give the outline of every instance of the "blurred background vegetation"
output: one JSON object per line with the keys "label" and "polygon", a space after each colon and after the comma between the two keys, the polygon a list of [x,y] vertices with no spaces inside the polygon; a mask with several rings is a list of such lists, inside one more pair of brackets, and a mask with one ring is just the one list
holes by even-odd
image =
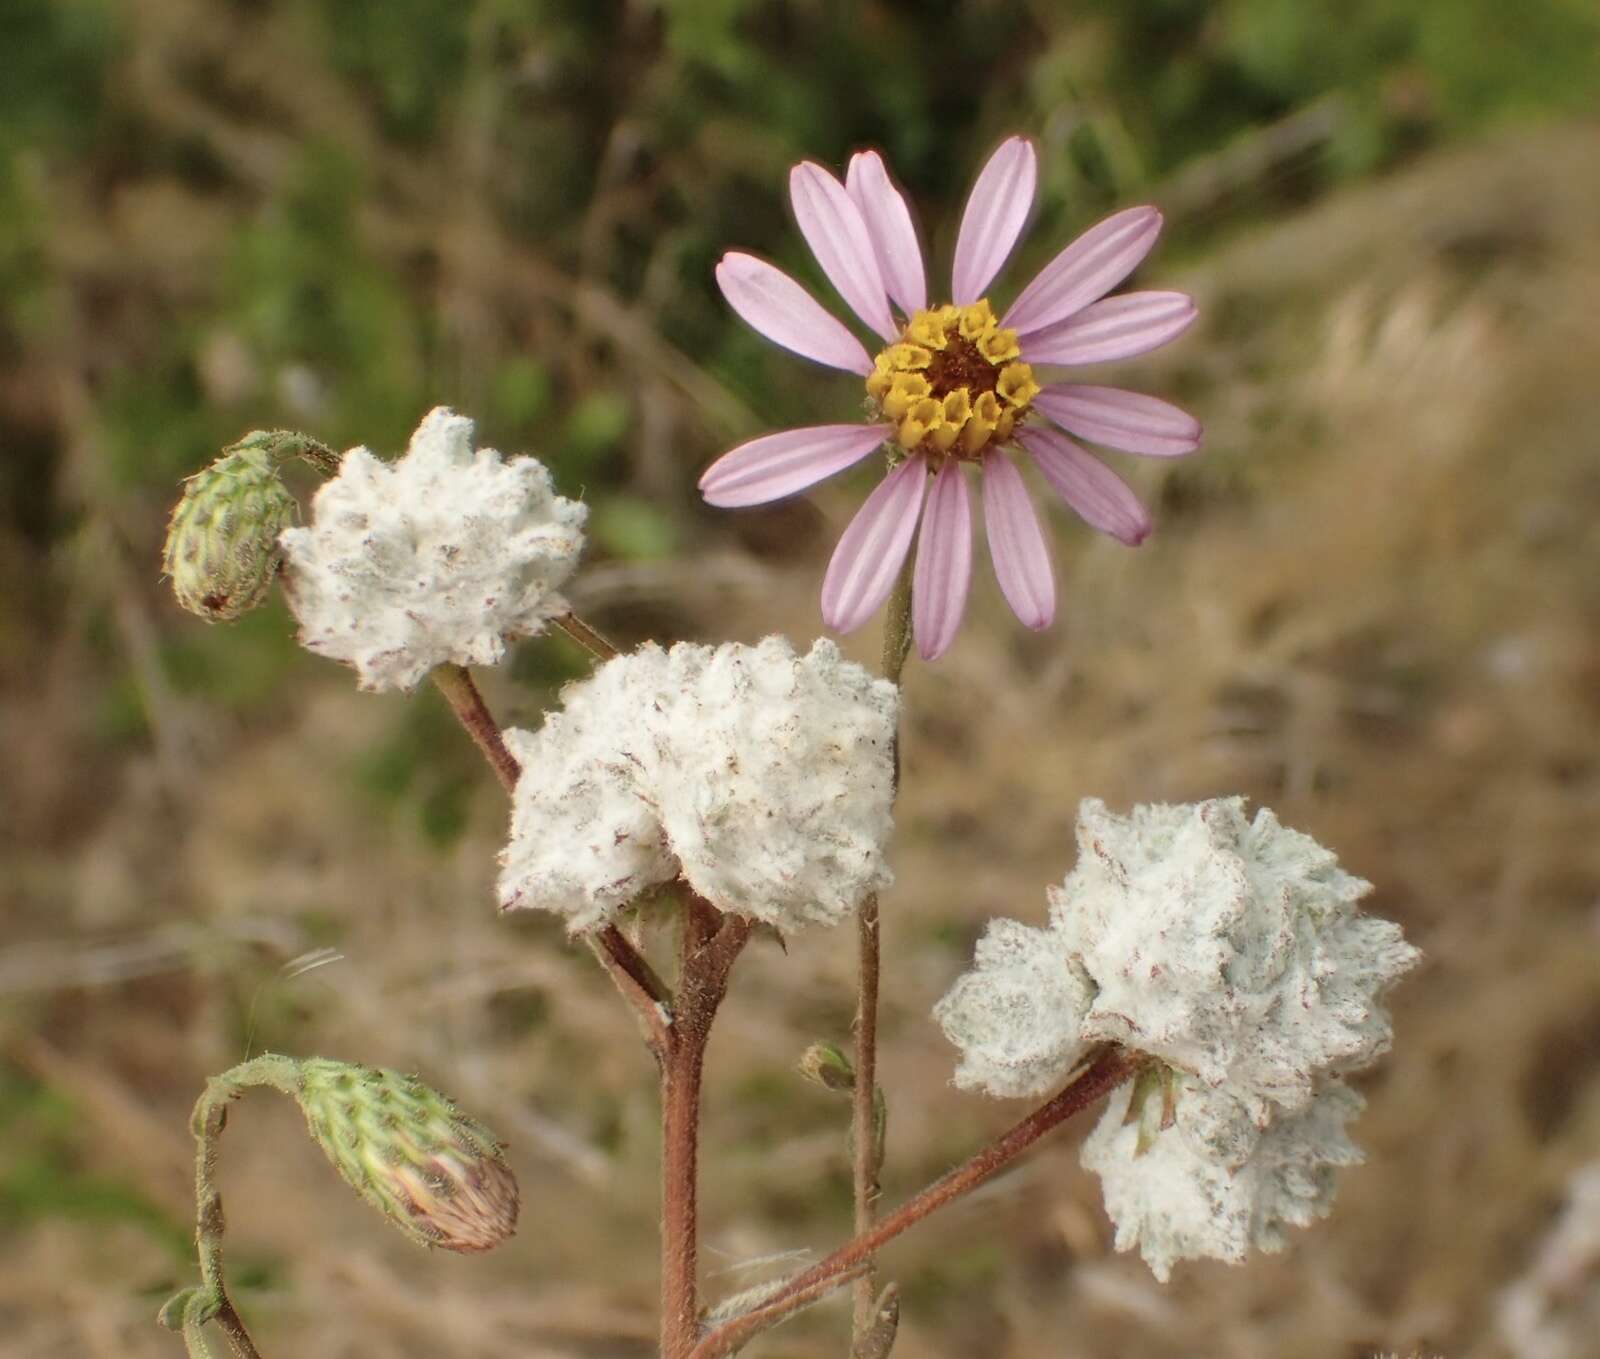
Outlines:
{"label": "blurred background vegetation", "polygon": [[[948,260],[965,188],[992,144],[1018,130],[1040,142],[1042,198],[1016,277],[1113,206],[1157,201],[1170,227],[1146,275],[1201,296],[1204,326],[1136,381],[1183,399],[1212,430],[1200,459],[1138,475],[1162,514],[1157,546],[1123,557],[1060,518],[1064,621],[1041,639],[982,622],[938,676],[915,675],[904,813],[899,997],[886,1020],[904,1091],[893,1193],[960,1152],[997,1113],[941,1090],[949,1059],[924,1019],[989,911],[1021,913],[1067,865],[1074,802],[1249,791],[1354,856],[1441,967],[1417,984],[1409,1103],[1371,1114],[1372,1177],[1289,1265],[1207,1273],[1167,1294],[1105,1250],[1104,1227],[1064,1152],[1046,1174],[1047,1213],[1013,1205],[908,1259],[905,1358],[980,1355],[1353,1354],[1420,1344],[1498,1355],[1492,1290],[1525,1266],[1573,1165],[1600,1154],[1596,691],[1600,689],[1594,316],[1600,303],[1600,11],[1592,0],[207,0],[0,0],[0,907],[0,1240],[21,1268],[0,1286],[0,1352],[27,1356],[172,1353],[149,1322],[162,1293],[188,1278],[184,1113],[203,1076],[265,1045],[415,1068],[486,1112],[527,1159],[529,1241],[485,1274],[413,1258],[350,1207],[348,1227],[311,1156],[243,1171],[235,1207],[244,1299],[273,1353],[643,1355],[650,1352],[652,1095],[627,1024],[552,927],[494,921],[486,888],[502,812],[471,752],[435,701],[357,697],[345,674],[299,651],[280,603],[224,629],[178,614],[157,580],[158,544],[178,483],[249,428],[284,426],[393,453],[431,405],[470,412],[485,444],[539,454],[592,509],[593,546],[578,602],[619,639],[814,634],[818,563],[856,492],[725,518],[696,503],[694,474],[723,447],[770,426],[849,417],[858,392],[768,346],[732,319],[710,277],[729,246],[769,255],[828,296],[786,213],[787,166],[879,145],[910,192],[935,261]],[[837,1114],[785,1074],[801,1047],[846,1025],[850,960],[842,938],[750,965],[781,1001],[737,1020],[711,1130],[727,1183],[709,1188],[712,1240],[733,1259],[832,1239],[847,1201]],[[505,716],[527,723],[584,661],[561,642],[527,644],[491,692]],[[1511,1100],[1532,1120],[1420,1181],[1458,1127]],[[771,1356],[837,1353],[826,1315],[767,1342]],[[1515,968],[1520,981],[1463,1037],[1461,1016]],[[989,749],[1007,735],[1039,753],[1022,773]],[[978,694],[992,705],[988,731],[956,721]],[[277,1145],[239,1133],[241,1164]],[[315,948],[344,960],[297,973]]]}

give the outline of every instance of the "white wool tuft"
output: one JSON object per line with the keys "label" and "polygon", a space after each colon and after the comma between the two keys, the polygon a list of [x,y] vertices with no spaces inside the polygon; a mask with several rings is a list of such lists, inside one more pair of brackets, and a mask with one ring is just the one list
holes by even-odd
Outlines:
{"label": "white wool tuft", "polygon": [[[1361,1163],[1363,1157],[1344,1128],[1363,1108],[1363,1099],[1337,1078],[1324,1083],[1296,1112],[1279,1112],[1259,1127],[1242,1103],[1225,1090],[1213,1090],[1189,1077],[1176,1077],[1171,1125],[1160,1128],[1161,1091],[1131,1081],[1118,1088],[1081,1150],[1082,1164],[1099,1175],[1118,1250],[1137,1249],[1158,1279],[1165,1283],[1177,1259],[1210,1257],[1240,1264],[1251,1249],[1274,1252],[1284,1249],[1286,1226],[1305,1226],[1329,1214],[1335,1190],[1334,1169]],[[1142,1090],[1150,1107],[1129,1113],[1131,1098]]]}
{"label": "white wool tuft", "polygon": [[1141,806],[1124,818],[1091,798],[1078,811],[1079,863],[1050,894],[1050,924],[1045,930],[997,920],[980,942],[975,963],[939,1004],[934,1014],[962,1053],[954,1081],[999,1096],[1035,1096],[1057,1088],[1096,1044],[1115,1043],[1160,1059],[1141,1080],[1125,1083],[1084,1148],[1084,1164],[1100,1173],[1120,1250],[1136,1246],[1163,1280],[1176,1259],[1204,1255],[1240,1260],[1249,1248],[1280,1249],[1285,1225],[1305,1224],[1329,1211],[1333,1168],[1360,1161],[1343,1128],[1362,1105],[1337,1077],[1370,1064],[1389,1046],[1392,1027],[1381,996],[1420,957],[1393,923],[1360,914],[1356,905],[1371,887],[1341,870],[1332,854],[1261,809],[1251,822],[1237,797],[1179,806]]}
{"label": "white wool tuft", "polygon": [[338,475],[317,490],[309,524],[280,534],[287,594],[306,648],[354,667],[363,689],[411,690],[438,664],[485,665],[500,662],[510,637],[534,635],[567,605],[556,591],[572,573],[583,545],[584,504],[555,495],[547,468],[529,456],[505,460],[493,449],[472,450],[473,422],[442,407],[432,410],[415,432],[405,455],[390,463],[359,447],[344,455]]}
{"label": "white wool tuft", "polygon": [[837,924],[868,894],[892,881],[883,853],[892,826],[893,750],[898,690],[841,657],[833,643],[819,640],[803,658],[781,637],[757,645],[646,647],[602,665],[591,678],[566,689],[563,706],[537,732],[507,732],[508,743],[524,768],[515,793],[510,840],[501,856],[500,899],[504,909],[545,909],[564,915],[573,931],[593,930],[641,892],[679,876],[716,907],[791,931],[808,924]]}
{"label": "white wool tuft", "polygon": [[1366,1067],[1390,1047],[1391,1025],[1380,996],[1421,957],[1393,923],[1359,914],[1357,904],[1371,885],[1340,870],[1334,855],[1303,834],[1284,828],[1267,808],[1248,821],[1239,797],[1185,805],[1144,805],[1122,818],[1092,798],[1081,805],[1078,823],[1079,860],[1060,888],[1049,891],[1052,923],[1098,989],[1084,1024],[1085,1039],[1118,1041],[1234,1094],[1262,1117],[1270,1105],[1295,1109],[1308,1101],[1318,1075]]}
{"label": "white wool tuft", "polygon": [[975,967],[963,975],[934,1009],[935,1018],[962,1055],[953,1080],[958,1087],[983,1090],[1000,1098],[1036,1096],[1049,1092],[1077,1062],[1086,1046],[1080,1031],[1095,990],[1082,969],[1068,962],[1062,941],[1055,933],[1003,918],[991,921],[975,949]]}

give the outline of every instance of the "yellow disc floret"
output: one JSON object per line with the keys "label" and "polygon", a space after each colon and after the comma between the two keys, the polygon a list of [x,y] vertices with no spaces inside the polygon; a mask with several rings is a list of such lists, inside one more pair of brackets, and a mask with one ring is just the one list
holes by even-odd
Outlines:
{"label": "yellow disc floret", "polygon": [[1040,389],[1028,364],[1021,361],[1016,331],[1001,327],[987,299],[962,307],[948,305],[915,313],[907,323],[902,338],[880,351],[865,386],[883,419],[895,425],[895,441],[908,452],[923,452],[939,460],[946,456],[975,460],[993,442],[1006,440]]}

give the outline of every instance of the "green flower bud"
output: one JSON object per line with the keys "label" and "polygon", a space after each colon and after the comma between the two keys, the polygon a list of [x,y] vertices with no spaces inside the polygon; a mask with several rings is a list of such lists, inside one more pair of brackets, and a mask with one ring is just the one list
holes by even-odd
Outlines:
{"label": "green flower bud", "polygon": [[801,1075],[816,1085],[837,1092],[849,1092],[855,1088],[855,1072],[849,1059],[837,1046],[819,1042],[813,1044],[804,1052],[796,1068]]}
{"label": "green flower bud", "polygon": [[298,1062],[299,1082],[295,1092],[312,1134],[346,1182],[418,1244],[465,1252],[488,1250],[513,1235],[518,1215],[520,1191],[491,1131],[461,1113],[451,1101],[413,1077],[390,1070],[320,1059]]}
{"label": "green flower bud", "polygon": [[183,496],[173,512],[164,549],[163,568],[182,607],[212,622],[235,620],[264,601],[279,566],[278,534],[295,521],[296,504],[277,473],[281,458],[250,436],[186,482]]}

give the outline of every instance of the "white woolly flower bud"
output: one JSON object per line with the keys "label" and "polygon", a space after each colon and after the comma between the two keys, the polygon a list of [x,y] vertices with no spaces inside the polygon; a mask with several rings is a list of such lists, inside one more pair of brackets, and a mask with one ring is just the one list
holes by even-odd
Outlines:
{"label": "white woolly flower bud", "polygon": [[1284,828],[1267,808],[1248,821],[1240,798],[1137,807],[1128,817],[1115,816],[1097,799],[1081,804],[1078,823],[1079,862],[1050,898],[1052,922],[1098,989],[1083,1026],[1084,1039],[1115,1041],[1155,1056],[1246,1102],[1255,1118],[1265,1117],[1268,1102],[1293,1109],[1306,1103],[1320,1074],[1366,1067],[1390,1046],[1391,1026],[1379,997],[1421,957],[1392,922],[1360,915],[1355,905],[1371,885],[1340,870],[1334,855],[1303,834]]}
{"label": "white woolly flower bud", "polygon": [[504,459],[493,449],[472,450],[472,422],[440,406],[422,420],[403,458],[387,463],[360,447],[344,455],[339,473],[316,492],[309,526],[287,529],[280,537],[289,603],[300,624],[300,640],[308,649],[355,667],[363,689],[410,689],[440,664],[483,665],[501,661],[508,638],[535,634],[567,605],[555,591],[576,568],[587,507],[554,494],[548,469],[531,457]]}
{"label": "white woolly flower bud", "polygon": [[1361,1160],[1343,1129],[1362,1103],[1336,1076],[1372,1062],[1389,1045],[1391,1030],[1380,996],[1419,956],[1392,923],[1359,915],[1355,904],[1371,888],[1338,868],[1334,856],[1263,809],[1247,822],[1239,799],[1139,808],[1120,818],[1091,798],[1079,807],[1079,862],[1051,897],[1048,930],[997,921],[979,944],[976,967],[959,980],[934,1013],[963,1054],[955,1082],[1001,1095],[1040,1095],[1063,1081],[1089,1045],[1114,1042],[1161,1059],[1142,1079],[1124,1083],[1083,1150],[1084,1164],[1100,1174],[1119,1249],[1137,1246],[1162,1280],[1178,1258],[1206,1255],[1239,1261],[1250,1248],[1281,1249],[1284,1225],[1307,1223],[1329,1211],[1333,1168]]}
{"label": "white woolly flower bud", "polygon": [[1273,1253],[1285,1248],[1285,1226],[1306,1226],[1329,1213],[1334,1193],[1334,1169],[1361,1163],[1362,1154],[1345,1133],[1345,1124],[1365,1106],[1359,1095],[1337,1079],[1322,1084],[1299,1111],[1277,1113],[1259,1127],[1244,1105],[1225,1090],[1212,1090],[1192,1078],[1178,1077],[1170,1122],[1162,1127],[1160,1108],[1130,1108],[1136,1092],[1147,1091],[1147,1105],[1160,1106],[1154,1091],[1131,1080],[1113,1094],[1098,1124],[1082,1146],[1081,1164],[1099,1175],[1118,1250],[1138,1249],[1156,1277],[1165,1283],[1178,1259],[1211,1257],[1241,1263],[1252,1248]]}
{"label": "white woolly flower bud", "polygon": [[963,1056],[952,1078],[958,1087],[984,1090],[998,1098],[1047,1094],[1076,1063],[1086,1047],[1081,1027],[1094,995],[1094,986],[1080,967],[1069,961],[1063,940],[1052,930],[1038,929],[1005,919],[992,920],[975,947],[975,968],[961,976],[933,1012],[950,1041],[960,1048]]}
{"label": "white woolly flower bud", "polygon": [[833,643],[820,640],[801,658],[786,640],[773,636],[757,645],[650,647],[612,660],[563,694],[564,705],[536,732],[508,731],[507,744],[522,766],[498,888],[502,907],[545,909],[564,915],[574,931],[594,929],[644,890],[678,876],[719,909],[755,918],[787,931],[812,923],[834,924],[892,878],[883,855],[891,824],[896,687],[841,659]]}
{"label": "white woolly flower bud", "polygon": [[639,705],[645,670],[664,659],[658,648],[648,647],[637,655],[618,657],[597,668],[588,679],[565,687],[562,708],[550,711],[538,731],[506,728],[502,738],[522,769],[513,797],[509,842],[500,854],[499,899],[503,909],[540,908],[564,915],[572,933],[590,931],[608,923],[619,909],[648,889],[675,878],[679,868],[664,838],[656,809],[640,789],[647,772],[643,756],[653,748]]}

